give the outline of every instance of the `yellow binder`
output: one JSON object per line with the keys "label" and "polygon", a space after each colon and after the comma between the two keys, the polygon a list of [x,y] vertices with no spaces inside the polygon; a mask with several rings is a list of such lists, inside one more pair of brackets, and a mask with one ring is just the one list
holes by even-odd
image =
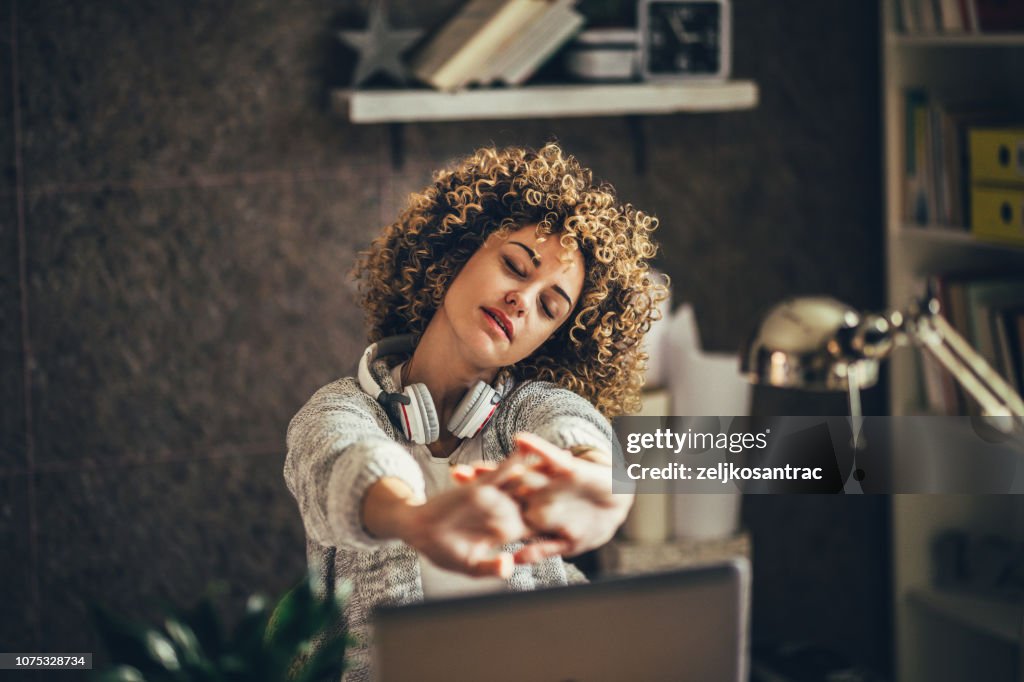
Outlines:
{"label": "yellow binder", "polygon": [[1024,244],[1024,188],[1009,188],[974,186],[971,190],[971,231],[978,239]]}
{"label": "yellow binder", "polygon": [[1024,128],[975,128],[969,130],[969,145],[971,182],[1024,184]]}

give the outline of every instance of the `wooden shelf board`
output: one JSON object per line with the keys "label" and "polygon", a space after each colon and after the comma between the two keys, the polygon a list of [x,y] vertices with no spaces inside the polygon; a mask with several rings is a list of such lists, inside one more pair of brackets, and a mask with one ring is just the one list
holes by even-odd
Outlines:
{"label": "wooden shelf board", "polygon": [[677,82],[579,85],[539,85],[516,88],[491,88],[448,93],[424,89],[378,90],[336,90],[332,93],[333,107],[354,123],[367,123],[600,116],[639,114],[668,114],[686,112],[707,112],[750,109],[758,104],[758,88],[752,81],[700,82]]}
{"label": "wooden shelf board", "polygon": [[960,624],[1002,641],[1016,645],[1021,641],[1022,623],[1024,619],[1024,605],[991,600],[971,595],[946,592],[933,589],[917,589],[909,592],[907,596],[909,601]]}
{"label": "wooden shelf board", "polygon": [[923,226],[906,224],[899,227],[899,235],[906,238],[927,241],[938,244],[950,244],[981,249],[989,249],[1012,252],[1024,252],[1024,244],[979,240],[969,232],[961,229],[942,226]]}
{"label": "wooden shelf board", "polygon": [[913,35],[897,34],[890,34],[885,38],[888,45],[900,47],[983,47],[1020,46],[1024,45],[1024,33],[1004,33],[970,34],[964,34],[917,34]]}

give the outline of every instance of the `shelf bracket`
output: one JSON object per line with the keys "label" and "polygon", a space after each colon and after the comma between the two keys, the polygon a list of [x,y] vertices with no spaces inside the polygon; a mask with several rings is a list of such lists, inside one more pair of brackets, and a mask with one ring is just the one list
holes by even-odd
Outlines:
{"label": "shelf bracket", "polygon": [[390,157],[392,169],[396,171],[402,170],[404,163],[404,123],[391,123],[388,125]]}
{"label": "shelf bracket", "polygon": [[645,117],[636,115],[628,115],[626,120],[629,136],[633,145],[634,165],[636,174],[642,176],[646,174],[647,164],[647,141],[645,121]]}

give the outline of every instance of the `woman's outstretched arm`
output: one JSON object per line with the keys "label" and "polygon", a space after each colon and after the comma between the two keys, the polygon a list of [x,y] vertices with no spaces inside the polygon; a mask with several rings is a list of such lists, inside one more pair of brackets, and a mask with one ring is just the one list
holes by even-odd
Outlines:
{"label": "woman's outstretched arm", "polygon": [[287,454],[284,469],[286,484],[297,501],[308,538],[326,546],[335,546],[364,551],[379,548],[386,540],[368,534],[363,524],[362,507],[367,491],[378,481],[385,478],[400,482],[409,490],[411,496],[425,497],[425,485],[421,469],[410,453],[395,440],[395,435],[386,415],[373,398],[362,391],[355,380],[350,378],[336,381],[318,390],[292,419],[287,432]]}

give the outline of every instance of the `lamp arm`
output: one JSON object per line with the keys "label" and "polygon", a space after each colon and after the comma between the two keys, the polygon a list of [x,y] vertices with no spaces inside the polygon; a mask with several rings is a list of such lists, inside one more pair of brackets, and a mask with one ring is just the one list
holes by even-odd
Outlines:
{"label": "lamp arm", "polygon": [[1024,419],[1024,400],[991,366],[941,315],[933,312],[919,312],[908,316],[914,323],[903,328],[906,334],[916,343],[932,354],[936,359],[973,398],[977,400],[985,414],[991,416],[1012,416]]}

